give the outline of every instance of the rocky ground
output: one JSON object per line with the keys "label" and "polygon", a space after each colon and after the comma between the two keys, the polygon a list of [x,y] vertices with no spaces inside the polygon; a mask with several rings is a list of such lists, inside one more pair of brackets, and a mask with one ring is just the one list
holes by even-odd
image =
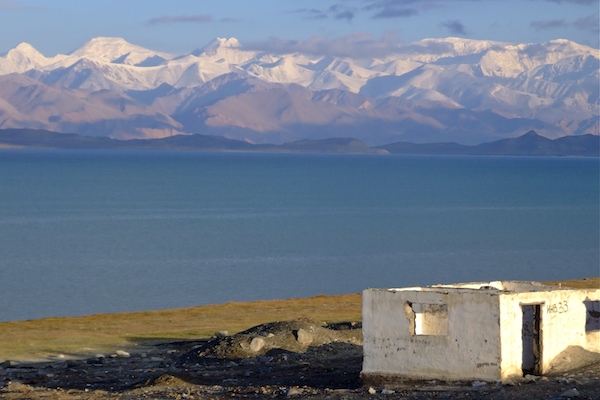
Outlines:
{"label": "rocky ground", "polygon": [[37,399],[124,399],[234,399],[287,398],[310,399],[477,399],[600,399],[600,362],[559,375],[540,378],[531,376],[511,385],[493,384],[481,382],[446,383],[437,381],[413,382],[387,387],[363,387],[360,380],[362,357],[362,335],[359,322],[328,325],[309,320],[296,320],[261,325],[232,336],[220,331],[212,339],[154,344],[85,359],[64,359],[59,357],[52,361],[21,363],[6,361],[0,365],[0,398],[10,400]]}

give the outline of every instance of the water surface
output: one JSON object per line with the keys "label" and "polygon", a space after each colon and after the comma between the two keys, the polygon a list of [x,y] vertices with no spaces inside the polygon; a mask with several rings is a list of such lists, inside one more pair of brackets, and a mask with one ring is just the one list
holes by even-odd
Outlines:
{"label": "water surface", "polygon": [[4,150],[0,152],[0,321],[190,306],[213,303],[359,292],[366,287],[394,287],[488,280],[555,280],[599,275],[599,159],[569,158],[306,155],[276,155],[262,154]]}

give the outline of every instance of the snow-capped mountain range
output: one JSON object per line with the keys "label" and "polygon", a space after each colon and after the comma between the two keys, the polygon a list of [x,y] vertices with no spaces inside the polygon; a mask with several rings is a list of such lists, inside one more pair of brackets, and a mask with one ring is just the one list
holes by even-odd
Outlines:
{"label": "snow-capped mountain range", "polygon": [[599,51],[564,39],[540,44],[516,44],[455,38],[427,39],[406,45],[404,51],[381,58],[355,58],[299,54],[278,54],[245,49],[236,38],[217,39],[205,47],[183,55],[161,53],[128,43],[124,39],[99,37],[91,40],[68,55],[45,56],[25,42],[0,57],[0,128],[34,128],[69,133],[118,138],[156,138],[179,134],[214,134],[256,143],[282,143],[295,140],[334,137],[355,137],[373,146],[397,141],[477,143],[518,136],[531,129],[549,138],[599,132]]}

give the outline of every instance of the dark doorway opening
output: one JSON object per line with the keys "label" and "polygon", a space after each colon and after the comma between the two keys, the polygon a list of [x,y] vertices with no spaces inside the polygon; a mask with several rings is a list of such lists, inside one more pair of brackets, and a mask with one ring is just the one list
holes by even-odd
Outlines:
{"label": "dark doorway opening", "polygon": [[523,351],[522,356],[522,368],[523,374],[541,375],[542,343],[541,320],[541,304],[532,304],[530,305],[522,305],[522,347]]}

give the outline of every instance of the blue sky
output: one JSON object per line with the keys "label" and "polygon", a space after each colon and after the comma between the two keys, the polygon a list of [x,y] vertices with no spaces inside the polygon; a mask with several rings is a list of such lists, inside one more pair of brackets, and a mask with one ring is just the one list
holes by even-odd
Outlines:
{"label": "blue sky", "polygon": [[0,0],[0,55],[22,42],[28,42],[47,56],[70,52],[93,37],[101,36],[122,37],[131,42],[154,50],[178,53],[187,53],[204,46],[216,37],[236,37],[247,48],[308,51],[327,54],[345,54],[376,49],[383,51],[399,45],[425,38],[450,36],[511,42],[544,42],[552,39],[563,38],[599,48],[599,0],[593,0]]}

